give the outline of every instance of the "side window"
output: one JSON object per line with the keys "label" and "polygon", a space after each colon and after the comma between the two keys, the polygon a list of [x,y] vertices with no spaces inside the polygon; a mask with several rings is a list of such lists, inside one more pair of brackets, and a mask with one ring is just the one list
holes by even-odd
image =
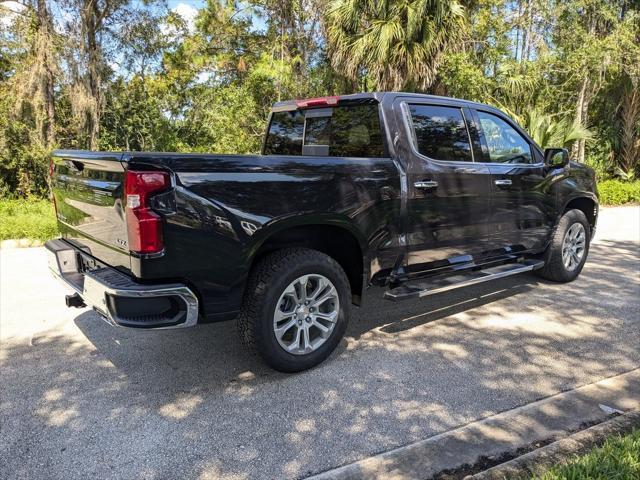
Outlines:
{"label": "side window", "polygon": [[530,145],[521,134],[505,121],[497,116],[486,112],[479,111],[477,112],[481,127],[482,133],[487,144],[490,162],[495,163],[535,163],[532,157]]}
{"label": "side window", "polygon": [[471,147],[468,133],[462,112],[459,108],[429,105],[422,105],[412,104],[410,108],[412,122],[417,150],[423,155],[436,160],[455,161],[472,161]]}
{"label": "side window", "polygon": [[274,112],[265,144],[264,154],[334,156],[379,158],[385,156],[384,146],[377,104],[343,106],[332,108],[320,108],[287,112]]}
{"label": "side window", "polygon": [[274,112],[272,115],[266,140],[264,150],[265,154],[292,155],[301,155],[304,130],[304,115],[298,110],[294,111]]}
{"label": "side window", "polygon": [[329,108],[327,109],[312,109],[305,112],[306,117],[304,135],[304,142],[302,150],[303,155],[329,156],[330,152],[332,128],[332,113],[333,109]]}
{"label": "side window", "polygon": [[378,106],[377,104],[367,104],[334,108],[331,120],[331,141],[329,155],[334,156],[379,158],[385,156]]}

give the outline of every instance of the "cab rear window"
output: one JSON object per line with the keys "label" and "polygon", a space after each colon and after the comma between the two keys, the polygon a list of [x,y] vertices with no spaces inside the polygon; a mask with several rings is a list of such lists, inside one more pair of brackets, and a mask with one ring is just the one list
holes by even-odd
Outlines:
{"label": "cab rear window", "polygon": [[278,112],[273,112],[265,144],[264,153],[276,155],[311,155],[322,156],[379,158],[385,155],[377,104],[360,105]]}

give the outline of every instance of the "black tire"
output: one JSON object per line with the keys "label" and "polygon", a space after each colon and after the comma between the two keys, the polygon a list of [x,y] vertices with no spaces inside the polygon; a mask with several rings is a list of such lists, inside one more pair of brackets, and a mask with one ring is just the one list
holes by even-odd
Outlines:
{"label": "black tire", "polygon": [[[242,341],[251,350],[258,353],[270,367],[283,372],[296,372],[308,369],[324,361],[337,346],[344,334],[350,317],[351,299],[350,286],[347,277],[340,265],[330,257],[318,251],[305,248],[287,248],[272,253],[260,260],[250,273],[244,297],[242,310],[238,318],[238,330]],[[274,313],[280,297],[288,286],[299,277],[311,274],[321,275],[329,279],[336,289],[339,301],[338,316],[332,331],[323,343],[310,353],[294,355],[288,352],[279,344],[274,331]]]}
{"label": "black tire", "polygon": [[[591,230],[587,219],[583,212],[577,209],[573,209],[564,213],[559,222],[548,247],[544,255],[545,266],[535,272],[540,276],[546,279],[558,282],[569,282],[574,280],[579,275],[583,268],[587,258],[591,239]],[[576,267],[570,270],[565,266],[562,253],[564,239],[569,229],[576,223],[582,224],[586,238],[583,255]]]}

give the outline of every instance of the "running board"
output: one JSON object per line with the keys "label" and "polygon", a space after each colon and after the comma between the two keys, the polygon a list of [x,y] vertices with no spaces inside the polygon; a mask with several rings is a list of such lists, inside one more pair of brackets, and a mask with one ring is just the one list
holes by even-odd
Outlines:
{"label": "running board", "polygon": [[451,275],[440,275],[425,279],[411,281],[401,285],[384,293],[384,298],[393,301],[415,298],[420,298],[450,290],[477,284],[509,276],[536,270],[544,266],[544,262],[540,260],[529,259],[522,262],[505,264],[500,265],[481,270],[469,271],[462,273],[458,273]]}

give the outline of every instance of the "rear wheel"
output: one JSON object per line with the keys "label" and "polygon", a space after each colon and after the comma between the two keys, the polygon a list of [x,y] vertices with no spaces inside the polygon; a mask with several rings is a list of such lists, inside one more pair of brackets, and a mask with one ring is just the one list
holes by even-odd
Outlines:
{"label": "rear wheel", "polygon": [[257,351],[272,368],[286,372],[295,372],[310,368],[325,360],[335,348],[344,334],[349,318],[351,299],[349,284],[346,275],[338,263],[330,257],[318,251],[302,248],[293,248],[278,251],[268,255],[258,263],[251,273],[238,323],[241,339],[251,348]]}
{"label": "rear wheel", "polygon": [[574,280],[580,273],[586,261],[590,243],[590,226],[583,212],[575,208],[566,212],[561,218],[545,255],[545,266],[537,272],[541,277],[558,282],[568,282]]}

